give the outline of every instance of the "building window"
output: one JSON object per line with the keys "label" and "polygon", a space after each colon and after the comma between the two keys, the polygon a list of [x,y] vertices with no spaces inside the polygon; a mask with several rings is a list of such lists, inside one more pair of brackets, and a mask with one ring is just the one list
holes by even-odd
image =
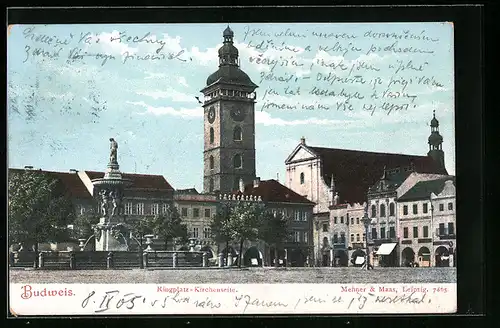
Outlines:
{"label": "building window", "polygon": [[448,225],[448,233],[449,235],[453,235],[454,233],[454,224],[453,222],[449,222]]}
{"label": "building window", "polygon": [[210,227],[204,227],[203,233],[203,237],[206,239],[210,238],[211,232]]}
{"label": "building window", "polygon": [[372,239],[377,239],[377,232],[376,228],[372,228]]}
{"label": "building window", "polygon": [[340,236],[340,242],[343,244],[345,244],[345,233],[342,232]]}
{"label": "building window", "polygon": [[338,234],[334,234],[333,237],[333,243],[336,244],[338,243]]}
{"label": "building window", "polygon": [[418,205],[417,204],[413,204],[413,214],[418,214]]}
{"label": "building window", "polygon": [[198,217],[200,216],[200,212],[199,208],[193,208],[193,217]]}
{"label": "building window", "polygon": [[210,141],[210,144],[213,144],[214,142],[214,130],[211,126],[209,134]]}
{"label": "building window", "polygon": [[409,206],[405,205],[403,207],[403,215],[408,215],[408,207]]}
{"label": "building window", "polygon": [[233,140],[236,141],[241,141],[242,139],[242,131],[241,127],[237,126],[234,128],[233,135]]}
{"label": "building window", "polygon": [[424,226],[423,229],[423,237],[426,238],[428,237],[428,226]]}
{"label": "building window", "polygon": [[305,182],[305,174],[302,172],[300,175],[300,184],[304,184]]}
{"label": "building window", "polygon": [[188,209],[186,207],[182,207],[181,210],[181,216],[186,217],[188,216]]}
{"label": "building window", "polygon": [[[328,237],[324,237],[323,240],[323,247],[327,247],[329,243],[328,242]],[[336,242],[335,239],[336,235],[334,235],[334,243]]]}
{"label": "building window", "polygon": [[210,209],[206,209],[205,208],[204,213],[205,218],[210,218],[211,216],[211,211]]}
{"label": "building window", "polygon": [[210,192],[214,191],[214,182],[213,178],[210,178],[209,181],[209,190]]}
{"label": "building window", "polygon": [[328,232],[328,228],[329,228],[327,223],[323,223],[323,232]]}
{"label": "building window", "polygon": [[199,236],[199,229],[198,227],[194,227],[193,229],[192,236],[194,238],[198,238]]}
{"label": "building window", "polygon": [[440,203],[442,204],[439,204],[439,211],[444,211],[444,204]]}
{"label": "building window", "polygon": [[334,224],[337,224],[337,217],[334,217]]}
{"label": "building window", "polygon": [[168,209],[168,204],[164,203],[163,205],[162,203],[162,213],[165,214],[167,213]]}
{"label": "building window", "polygon": [[354,224],[354,218],[351,217],[351,224]]}
{"label": "building window", "polygon": [[366,241],[366,233],[363,233],[362,238],[363,238],[362,241]]}
{"label": "building window", "polygon": [[389,238],[395,238],[396,236],[395,229],[394,227],[390,227],[389,230]]}
{"label": "building window", "polygon": [[376,207],[377,206],[373,205],[371,207],[371,217],[376,217]]}
{"label": "building window", "polygon": [[298,231],[294,231],[294,240],[292,241],[296,242],[300,242],[300,232]]}
{"label": "building window", "polygon": [[356,241],[359,242],[360,240],[360,234],[358,234],[360,233],[356,234]]}
{"label": "building window", "polygon": [[308,233],[309,232],[305,231],[303,233],[303,239],[304,243],[308,243]]}
{"label": "building window", "polygon": [[340,223],[343,224],[344,222],[344,218],[342,215],[340,218]]}
{"label": "building window", "polygon": [[350,241],[353,242],[354,242],[354,234],[351,234],[350,237],[351,238]]}
{"label": "building window", "polygon": [[159,213],[159,204],[154,203],[156,204],[151,204],[151,215],[158,215]]}
{"label": "building window", "polygon": [[381,227],[380,230],[380,237],[381,239],[385,239],[386,235],[385,237],[385,227]]}
{"label": "building window", "polygon": [[138,215],[143,215],[144,213],[144,203],[138,203],[136,206],[136,210],[138,211],[136,211]]}
{"label": "building window", "polygon": [[429,204],[425,203],[423,205],[423,212],[424,214],[428,213],[428,205]]}
{"label": "building window", "polygon": [[294,220],[296,221],[300,221],[301,217],[301,212],[299,211],[295,211],[294,214]]}
{"label": "building window", "polygon": [[390,203],[389,208],[389,214],[390,216],[394,216],[395,214],[395,205],[394,203]]}
{"label": "building window", "polygon": [[233,164],[234,168],[242,168],[242,158],[241,154],[236,154],[233,158]]}
{"label": "building window", "polygon": [[445,227],[444,223],[439,223],[439,235],[445,235]]}
{"label": "building window", "polygon": [[380,215],[381,217],[385,217],[386,215],[385,211],[386,211],[385,205],[383,204],[381,204],[380,207]]}
{"label": "building window", "polygon": [[404,238],[408,238],[408,227],[404,227],[403,230],[403,236]]}
{"label": "building window", "polygon": [[356,218],[356,224],[360,224],[360,219],[358,218],[360,217]]}
{"label": "building window", "polygon": [[453,210],[453,204],[454,203],[450,202],[448,204],[448,210]]}
{"label": "building window", "polygon": [[132,213],[132,204],[131,202],[127,202],[126,204],[125,202],[125,207],[124,211],[125,215],[131,215]]}
{"label": "building window", "polygon": [[82,204],[80,207],[80,215],[84,215],[85,211],[85,208]]}
{"label": "building window", "polygon": [[414,226],[416,227],[413,227],[413,238],[418,238],[418,226]]}
{"label": "building window", "polygon": [[213,170],[214,168],[214,157],[211,155],[210,154],[209,161],[209,166],[210,170]]}

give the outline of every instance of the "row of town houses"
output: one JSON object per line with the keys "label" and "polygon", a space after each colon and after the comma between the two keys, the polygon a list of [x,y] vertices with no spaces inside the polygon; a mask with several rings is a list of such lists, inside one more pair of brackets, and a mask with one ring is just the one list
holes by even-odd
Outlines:
{"label": "row of town houses", "polygon": [[[236,259],[239,255],[237,245],[233,245],[227,250],[213,241],[209,223],[221,203],[242,201],[261,202],[274,211],[280,211],[289,218],[291,234],[290,239],[277,251],[262,242],[246,242],[245,255],[259,258],[258,265],[272,265],[276,262],[293,266],[344,266],[361,265],[368,247],[370,263],[376,266],[455,266],[455,259],[455,177],[448,175],[445,169],[431,156],[417,156],[357,151],[309,146],[304,137],[286,160],[286,181],[256,179],[250,184],[240,183],[239,188],[229,193],[201,193],[194,189],[174,189],[163,175],[125,173],[124,177],[133,181],[132,185],[126,188],[124,198],[124,213],[127,221],[139,220],[145,217],[168,213],[168,206],[176,206],[196,249],[208,251],[213,260],[220,253],[231,252]],[[10,174],[27,170],[48,173],[63,183],[74,204],[77,216],[99,211],[99,203],[91,180],[102,177],[105,172],[71,170],[67,172],[48,172],[27,167],[23,169],[10,169]]]}

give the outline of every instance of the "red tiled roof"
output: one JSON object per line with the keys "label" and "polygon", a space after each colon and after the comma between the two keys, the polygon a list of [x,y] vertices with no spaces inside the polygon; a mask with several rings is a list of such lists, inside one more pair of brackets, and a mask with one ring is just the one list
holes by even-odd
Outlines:
{"label": "red tiled roof", "polygon": [[322,159],[323,167],[322,176],[327,185],[330,186],[332,174],[334,176],[335,188],[338,191],[341,203],[349,202],[347,203],[363,202],[366,198],[366,194],[369,188],[375,184],[381,177],[385,167],[388,169],[413,166],[415,172],[422,173],[426,173],[447,174],[446,169],[442,169],[430,156],[423,156],[372,152],[305,146],[314,152]]}
{"label": "red tiled roof", "polygon": [[[122,177],[126,179],[130,179],[132,181],[132,185],[126,189],[132,190],[135,189],[144,189],[167,190],[173,190],[173,188],[162,175],[154,175],[136,174],[122,173]],[[85,171],[88,176],[91,180],[101,178],[103,178],[105,174],[104,172],[89,171]]]}
{"label": "red tiled roof", "polygon": [[[254,183],[245,185],[245,191],[242,195],[246,195],[261,196],[262,201],[269,202],[301,203],[314,205],[314,203],[290,189],[273,179],[268,180],[264,180],[260,181],[258,187],[254,187]],[[239,190],[232,193],[236,195],[240,195],[242,194]]]}
{"label": "red tiled roof", "polygon": [[[52,177],[59,180],[62,184],[71,197],[83,199],[88,198],[92,198],[92,196],[87,189],[84,184],[76,173],[60,172],[47,171],[39,170],[28,170],[31,172],[36,172],[43,173],[47,174]],[[9,169],[9,173],[22,173],[27,170],[21,169]]]}

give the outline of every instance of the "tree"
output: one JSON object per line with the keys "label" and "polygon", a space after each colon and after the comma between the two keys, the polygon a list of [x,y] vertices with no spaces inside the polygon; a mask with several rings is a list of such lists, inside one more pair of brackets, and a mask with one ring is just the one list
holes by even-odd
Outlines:
{"label": "tree", "polygon": [[274,258],[276,259],[275,266],[279,265],[278,264],[278,255],[277,250],[280,245],[289,239],[291,232],[289,229],[289,224],[288,219],[280,212],[273,212],[268,209],[262,214],[260,218],[259,231],[259,239],[265,242],[269,246],[274,246]]}
{"label": "tree", "polygon": [[43,242],[56,242],[68,237],[68,232],[67,225],[73,221],[75,216],[75,211],[73,205],[62,184],[59,180],[52,177],[48,173],[37,171],[25,171],[20,173],[14,172],[9,173],[8,197],[9,213],[8,219],[9,231],[9,239],[11,243],[29,243],[33,244],[36,252],[38,252],[38,243]]}
{"label": "tree", "polygon": [[135,239],[139,246],[139,251],[142,251],[143,246],[142,242],[143,236],[148,234],[152,234],[154,230],[154,217],[145,217],[140,219],[132,221],[132,222],[126,225],[134,240]]}
{"label": "tree", "polygon": [[225,258],[227,258],[229,249],[229,243],[235,239],[235,235],[230,224],[230,218],[232,210],[232,205],[228,202],[223,202],[217,207],[217,211],[213,216],[211,220],[210,226],[212,235],[214,239],[218,244],[225,243],[226,247],[225,246],[226,251]]}
{"label": "tree", "polygon": [[167,212],[162,215],[155,216],[152,221],[152,226],[153,233],[164,240],[165,250],[168,250],[168,242],[172,241],[175,249],[175,239],[182,243],[186,243],[188,239],[188,234],[186,225],[182,223],[182,220],[176,207],[174,206],[170,206]]}
{"label": "tree", "polygon": [[239,241],[239,257],[238,266],[241,267],[243,255],[243,245],[246,240],[252,241],[258,239],[259,235],[260,220],[266,209],[260,204],[252,202],[245,202],[239,201],[232,209],[230,215],[229,225],[236,241]]}
{"label": "tree", "polygon": [[73,226],[72,237],[75,239],[85,238],[89,238],[93,233],[93,226],[99,222],[99,217],[91,212],[86,212],[85,214],[76,216],[75,220],[73,222]]}

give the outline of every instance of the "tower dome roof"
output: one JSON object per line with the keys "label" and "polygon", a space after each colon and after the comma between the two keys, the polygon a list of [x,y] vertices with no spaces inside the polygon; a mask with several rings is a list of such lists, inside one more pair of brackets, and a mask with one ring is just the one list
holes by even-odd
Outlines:
{"label": "tower dome roof", "polygon": [[229,26],[227,26],[227,27],[223,32],[223,37],[233,37],[234,35],[233,31],[231,30]]}
{"label": "tower dome roof", "polygon": [[433,119],[431,121],[430,126],[433,127],[438,127],[439,125],[439,121],[436,119],[435,114],[435,110],[433,113]]}
{"label": "tower dome roof", "polygon": [[238,56],[239,52],[237,48],[231,43],[224,43],[222,47],[218,49],[219,56],[221,56],[229,54],[233,56]]}
{"label": "tower dome roof", "polygon": [[222,83],[239,84],[241,85],[256,86],[251,80],[249,76],[238,67],[233,65],[229,65],[225,66],[220,66],[218,70],[210,75],[207,79],[207,85],[210,85],[218,81]]}
{"label": "tower dome roof", "polygon": [[443,142],[443,137],[438,133],[431,133],[431,134],[428,139],[429,144],[439,144]]}

